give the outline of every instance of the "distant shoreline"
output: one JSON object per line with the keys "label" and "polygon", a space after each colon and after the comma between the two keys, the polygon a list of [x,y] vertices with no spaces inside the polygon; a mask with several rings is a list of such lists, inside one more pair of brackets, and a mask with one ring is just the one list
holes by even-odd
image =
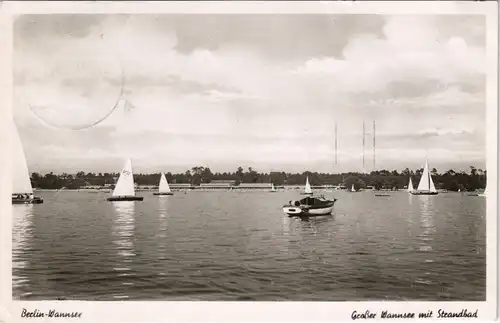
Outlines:
{"label": "distant shoreline", "polygon": [[[271,188],[228,188],[220,187],[214,188],[197,187],[193,188],[172,188],[172,192],[195,191],[261,191],[269,191]],[[85,188],[81,189],[35,189],[35,191],[40,192],[56,192],[60,191],[75,192],[104,193],[112,193],[112,190],[108,189],[88,189]],[[276,190],[281,191],[299,191],[305,188],[302,186],[286,186],[282,187],[276,188]],[[343,188],[342,189],[329,187],[312,187],[313,190],[322,191],[328,190],[329,191],[347,191],[347,189]],[[359,189],[359,191],[375,191],[398,192],[406,192],[406,190],[404,189],[393,190],[389,189],[382,189],[378,190],[374,189]],[[150,189],[136,189],[135,192],[156,192],[159,188],[152,188]],[[446,190],[437,190],[440,192],[449,192]]]}
{"label": "distant shoreline", "polygon": [[[422,177],[423,169],[412,170],[406,169],[399,171],[380,170],[369,173],[349,173],[333,174],[305,172],[301,174],[295,174],[280,172],[260,173],[249,167],[247,172],[240,166],[236,172],[228,173],[212,173],[209,168],[199,166],[191,169],[182,174],[165,173],[165,177],[173,190],[244,190],[264,190],[271,189],[271,184],[278,188],[294,189],[303,188],[307,178],[313,188],[317,189],[341,187],[345,189],[353,186],[357,189],[363,188],[368,189],[375,188],[379,190],[404,190],[411,178],[415,187]],[[37,187],[41,189],[89,189],[94,190],[113,189],[120,173],[85,173],[81,171],[76,174],[67,174],[55,175],[51,173],[43,175],[38,173],[31,173],[31,179],[32,187]],[[434,168],[430,169],[435,186],[438,190],[457,191],[475,191],[485,189],[487,180],[487,171],[470,166],[469,174],[463,171],[457,172],[451,169],[441,174]],[[138,190],[152,191],[158,188],[160,173],[154,174],[140,174],[134,174],[134,181]]]}

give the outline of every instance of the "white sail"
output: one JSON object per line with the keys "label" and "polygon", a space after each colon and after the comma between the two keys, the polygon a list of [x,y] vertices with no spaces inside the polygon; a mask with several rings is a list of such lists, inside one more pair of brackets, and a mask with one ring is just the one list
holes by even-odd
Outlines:
{"label": "white sail", "polygon": [[161,177],[159,185],[159,193],[170,193],[171,191],[171,190],[164,174],[165,173],[161,173]]}
{"label": "white sail", "polygon": [[135,196],[135,191],[131,161],[130,159],[127,159],[119,177],[112,195],[115,196]]}
{"label": "white sail", "polygon": [[355,192],[356,191],[355,188],[354,183],[351,188],[351,192]]}
{"label": "white sail", "polygon": [[429,173],[430,190],[432,192],[437,192],[436,188],[435,187],[434,182],[433,182],[431,174]]}
{"label": "white sail", "polygon": [[488,185],[486,182],[486,186],[483,192],[483,193],[480,194],[480,196],[485,196],[485,197],[489,194],[488,191]]}
{"label": "white sail", "polygon": [[411,177],[410,176],[407,190],[409,192],[412,192],[414,189]]}
{"label": "white sail", "polygon": [[11,149],[13,154],[12,163],[12,193],[27,194],[33,194],[33,191],[26,159],[23,147],[16,125],[12,121],[12,128],[13,140]]}
{"label": "white sail", "polygon": [[309,182],[308,177],[306,177],[305,193],[306,194],[311,194],[313,193]]}
{"label": "white sail", "polygon": [[417,190],[418,191],[436,192],[436,189],[433,182],[431,175],[429,171],[429,168],[427,160],[426,160],[424,168]]}
{"label": "white sail", "polygon": [[276,191],[276,189],[273,183],[271,183],[271,191],[274,191],[272,192]]}

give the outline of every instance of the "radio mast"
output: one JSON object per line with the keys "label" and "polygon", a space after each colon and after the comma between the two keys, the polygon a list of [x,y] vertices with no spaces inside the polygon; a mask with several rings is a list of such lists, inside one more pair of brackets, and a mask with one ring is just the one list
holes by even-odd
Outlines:
{"label": "radio mast", "polygon": [[373,121],[373,170],[375,170],[376,160],[376,123],[377,122]]}
{"label": "radio mast", "polygon": [[337,155],[337,150],[338,146],[337,137],[337,123],[335,123],[335,164],[336,166],[338,162]]}
{"label": "radio mast", "polygon": [[363,174],[365,171],[365,123],[363,120],[363,132],[362,137],[363,135],[362,142],[362,168]]}

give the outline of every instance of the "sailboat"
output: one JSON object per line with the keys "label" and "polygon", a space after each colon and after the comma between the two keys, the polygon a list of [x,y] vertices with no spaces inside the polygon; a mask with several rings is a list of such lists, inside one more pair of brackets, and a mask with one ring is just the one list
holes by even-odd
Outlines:
{"label": "sailboat", "polygon": [[14,140],[12,148],[13,157],[12,164],[13,168],[12,181],[12,204],[39,204],[43,203],[43,199],[39,197],[35,197],[31,183],[27,162],[21,140],[16,127],[14,123],[12,125],[12,131]]}
{"label": "sailboat", "polygon": [[107,198],[108,201],[142,201],[144,197],[135,196],[135,190],[133,176],[131,161],[130,159],[127,159],[121,172],[115,187],[112,194],[112,197]]}
{"label": "sailboat", "polygon": [[277,192],[277,190],[274,185],[275,184],[271,183],[271,187],[270,192]]}
{"label": "sailboat", "polygon": [[416,195],[437,195],[438,193],[433,182],[432,177],[429,171],[428,161],[426,160],[422,176],[418,185],[417,189],[410,192],[411,194]]}
{"label": "sailboat", "polygon": [[483,192],[484,193],[477,194],[480,196],[487,197],[488,193],[489,194],[488,190],[488,186],[486,183],[486,186]]}
{"label": "sailboat", "polygon": [[309,182],[308,175],[306,178],[306,181],[304,193],[301,193],[301,195],[311,195],[313,194],[312,189]]}
{"label": "sailboat", "polygon": [[350,192],[356,192],[356,190],[354,184],[353,184],[351,188]]}
{"label": "sailboat", "polygon": [[408,186],[407,191],[408,192],[410,193],[414,191],[414,189],[411,177],[410,175]]}
{"label": "sailboat", "polygon": [[173,191],[172,193],[171,190],[165,176],[163,172],[162,171],[159,185],[159,191],[152,194],[155,195],[162,195],[160,196],[169,195],[173,195]]}

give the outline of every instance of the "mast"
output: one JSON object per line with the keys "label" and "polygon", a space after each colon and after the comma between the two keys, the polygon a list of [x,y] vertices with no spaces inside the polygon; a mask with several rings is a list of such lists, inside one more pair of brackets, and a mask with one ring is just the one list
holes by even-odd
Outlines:
{"label": "mast", "polygon": [[363,120],[363,127],[362,150],[362,166],[363,174],[365,171],[365,123]]}
{"label": "mast", "polygon": [[373,170],[375,170],[375,163],[376,159],[375,155],[376,149],[376,133],[375,129],[376,125],[375,126],[375,121],[373,121]]}
{"label": "mast", "polygon": [[337,137],[337,123],[335,123],[335,164],[336,166],[338,162],[337,155],[337,150],[338,146]]}

